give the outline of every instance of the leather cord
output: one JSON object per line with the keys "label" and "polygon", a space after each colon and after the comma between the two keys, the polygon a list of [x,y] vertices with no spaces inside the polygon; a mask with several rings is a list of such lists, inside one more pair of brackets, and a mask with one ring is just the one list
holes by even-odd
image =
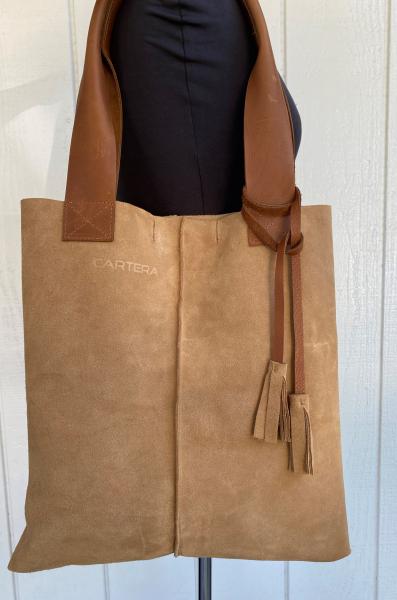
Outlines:
{"label": "leather cord", "polygon": [[272,346],[271,359],[279,363],[284,363],[284,261],[287,245],[288,235],[285,235],[283,239],[278,243],[277,248],[275,275],[274,308],[274,326]]}
{"label": "leather cord", "polygon": [[287,252],[291,258],[292,291],[293,311],[294,347],[294,372],[295,394],[305,394],[304,356],[304,341],[303,318],[302,288],[301,273],[301,259],[300,255],[303,245],[303,236],[301,232],[301,194],[297,188],[297,193],[294,201],[291,207],[291,228],[290,232],[291,246]]}
{"label": "leather cord", "polygon": [[[280,206],[256,206],[247,197],[246,190],[243,191],[243,201],[242,214],[248,225],[263,244],[277,253],[275,272],[274,331],[271,354],[272,361],[283,362],[284,337],[284,255],[289,256],[291,265],[293,332],[294,377],[295,394],[305,394],[303,313],[301,271],[301,265],[300,254],[303,248],[303,236],[301,230],[301,191],[296,187],[294,197],[291,203]],[[263,224],[263,214],[271,220],[271,216],[284,216],[289,212],[289,225],[281,240],[277,242],[269,233]],[[254,215],[256,211],[256,219]]]}

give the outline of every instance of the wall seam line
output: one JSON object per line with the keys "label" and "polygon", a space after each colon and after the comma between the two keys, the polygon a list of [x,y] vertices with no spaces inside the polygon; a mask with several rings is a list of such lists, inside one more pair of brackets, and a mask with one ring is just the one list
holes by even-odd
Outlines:
{"label": "wall seam line", "polygon": [[104,564],[103,567],[104,590],[104,594],[105,600],[110,600],[110,588],[109,573],[109,569],[107,564]]}
{"label": "wall seam line", "polygon": [[384,140],[383,185],[383,204],[382,209],[383,213],[382,232],[381,307],[380,325],[379,380],[379,403],[378,428],[377,484],[376,513],[376,536],[375,559],[375,577],[374,596],[375,600],[379,600],[379,580],[380,552],[379,548],[380,540],[381,512],[381,502],[382,494],[381,490],[382,478],[382,461],[383,439],[382,435],[383,419],[383,395],[384,391],[383,380],[384,371],[383,366],[385,334],[385,299],[386,271],[387,230],[388,196],[389,191],[388,178],[390,131],[390,100],[391,34],[392,0],[387,0],[386,11],[385,68]]}
{"label": "wall seam line", "polygon": [[281,0],[281,26],[280,26],[282,38],[282,42],[281,46],[283,55],[282,56],[283,79],[287,84],[287,75],[288,77],[287,68],[287,11],[288,5],[287,7],[288,0]]}
{"label": "wall seam line", "polygon": [[290,564],[287,560],[284,563],[284,600],[289,600],[289,595],[290,597],[289,590],[289,582],[290,568]]}
{"label": "wall seam line", "polygon": [[78,92],[77,88],[77,84],[79,77],[79,66],[77,44],[77,37],[76,16],[74,0],[67,0],[69,20],[70,56],[71,66],[72,88],[75,109],[76,109]]}
{"label": "wall seam line", "polygon": [[[0,451],[3,470],[3,475],[2,480],[4,493],[7,524],[7,533],[10,557],[13,549],[13,538],[12,534],[13,528],[13,521],[11,511],[11,501],[9,493],[9,483],[8,462],[6,454],[5,435],[5,429],[3,423],[3,404],[1,396],[0,409]],[[16,573],[12,573],[12,583],[14,599],[19,600],[20,596]]]}

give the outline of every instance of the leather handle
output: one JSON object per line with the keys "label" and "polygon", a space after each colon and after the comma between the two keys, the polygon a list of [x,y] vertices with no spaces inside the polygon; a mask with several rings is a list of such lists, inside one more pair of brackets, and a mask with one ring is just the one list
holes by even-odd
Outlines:
{"label": "leather handle", "polygon": [[[88,33],[84,69],[80,85],[71,142],[63,216],[63,240],[82,241],[110,241],[114,240],[115,205],[119,172],[122,131],[122,101],[116,74],[109,55],[110,39],[115,17],[122,0],[96,0]],[[242,0],[249,14],[258,45],[258,55],[249,79],[246,92],[244,122],[245,173],[245,193],[254,204],[261,207],[287,204],[293,199],[295,192],[295,162],[292,125],[286,101],[276,67],[265,20],[258,0]]]}

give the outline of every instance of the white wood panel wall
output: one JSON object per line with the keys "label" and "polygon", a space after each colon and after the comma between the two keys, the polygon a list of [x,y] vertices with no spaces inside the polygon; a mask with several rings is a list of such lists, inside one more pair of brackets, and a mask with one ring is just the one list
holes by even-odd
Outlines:
{"label": "white wood panel wall", "polygon": [[[345,477],[352,555],[335,563],[321,564],[223,560],[213,560],[214,600],[392,600],[397,597],[397,238],[397,0],[263,0],[279,70],[285,77],[303,118],[303,139],[297,163],[297,176],[305,203],[332,203],[333,213],[340,363],[340,394]],[[28,195],[63,199],[69,145],[78,86],[84,59],[86,34],[94,0],[0,0],[0,338],[0,600],[180,600],[193,600],[196,595],[196,560],[179,557],[100,566],[72,567],[24,575],[11,574],[6,568],[11,551],[24,527],[24,501],[27,478],[27,445],[20,273],[20,199]]]}

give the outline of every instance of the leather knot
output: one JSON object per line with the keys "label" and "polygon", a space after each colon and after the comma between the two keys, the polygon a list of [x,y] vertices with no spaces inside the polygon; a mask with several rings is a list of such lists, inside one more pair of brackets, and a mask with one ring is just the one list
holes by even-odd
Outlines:
{"label": "leather knot", "polygon": [[[299,188],[295,186],[295,192],[291,200],[282,204],[276,205],[272,204],[258,205],[248,198],[246,187],[244,185],[242,193],[242,205],[241,212],[243,217],[246,221],[248,226],[262,243],[274,252],[277,252],[279,243],[271,234],[270,228],[266,226],[267,221],[270,224],[278,218],[282,219],[289,216],[289,231],[285,228],[288,244],[286,248],[286,254],[292,256],[300,253],[303,247],[303,236],[300,230],[301,194]],[[297,238],[299,234],[299,241]]]}
{"label": "leather knot", "polygon": [[292,256],[299,254],[302,250],[303,248],[304,237],[302,233],[300,233],[300,238],[298,242],[296,244],[292,245],[288,242],[287,247],[285,253]]}
{"label": "leather knot", "polygon": [[293,204],[298,201],[300,202],[300,197],[301,197],[299,188],[295,186],[295,193],[291,200],[282,204],[259,204],[254,202],[248,197],[247,190],[246,186],[244,186],[242,192],[242,197],[243,205],[252,209],[262,215],[271,216],[284,216],[288,215]]}
{"label": "leather knot", "polygon": [[[284,315],[284,261],[285,255],[289,256],[291,268],[293,344],[292,348],[294,367],[294,395],[305,395],[304,351],[303,308],[300,255],[303,247],[304,239],[301,229],[301,191],[296,186],[294,197],[290,202],[279,205],[258,206],[248,199],[244,187],[242,213],[248,225],[261,242],[276,253],[274,281],[273,333],[271,347],[271,364],[284,364]],[[263,392],[255,423],[254,437],[275,441],[276,425],[283,431],[283,439],[290,443],[290,453],[294,450],[295,459],[296,447],[292,448],[291,436],[297,434],[289,431],[290,415],[288,405],[285,399],[284,385],[279,378],[275,384],[278,373],[272,371],[274,385],[270,394],[270,375],[266,380],[269,385]],[[312,473],[311,454],[311,433],[309,415],[305,413],[306,449],[306,473]],[[276,240],[271,234],[271,223],[277,218],[289,217],[289,221],[280,240]],[[270,410],[270,433],[262,430],[264,405]]]}

